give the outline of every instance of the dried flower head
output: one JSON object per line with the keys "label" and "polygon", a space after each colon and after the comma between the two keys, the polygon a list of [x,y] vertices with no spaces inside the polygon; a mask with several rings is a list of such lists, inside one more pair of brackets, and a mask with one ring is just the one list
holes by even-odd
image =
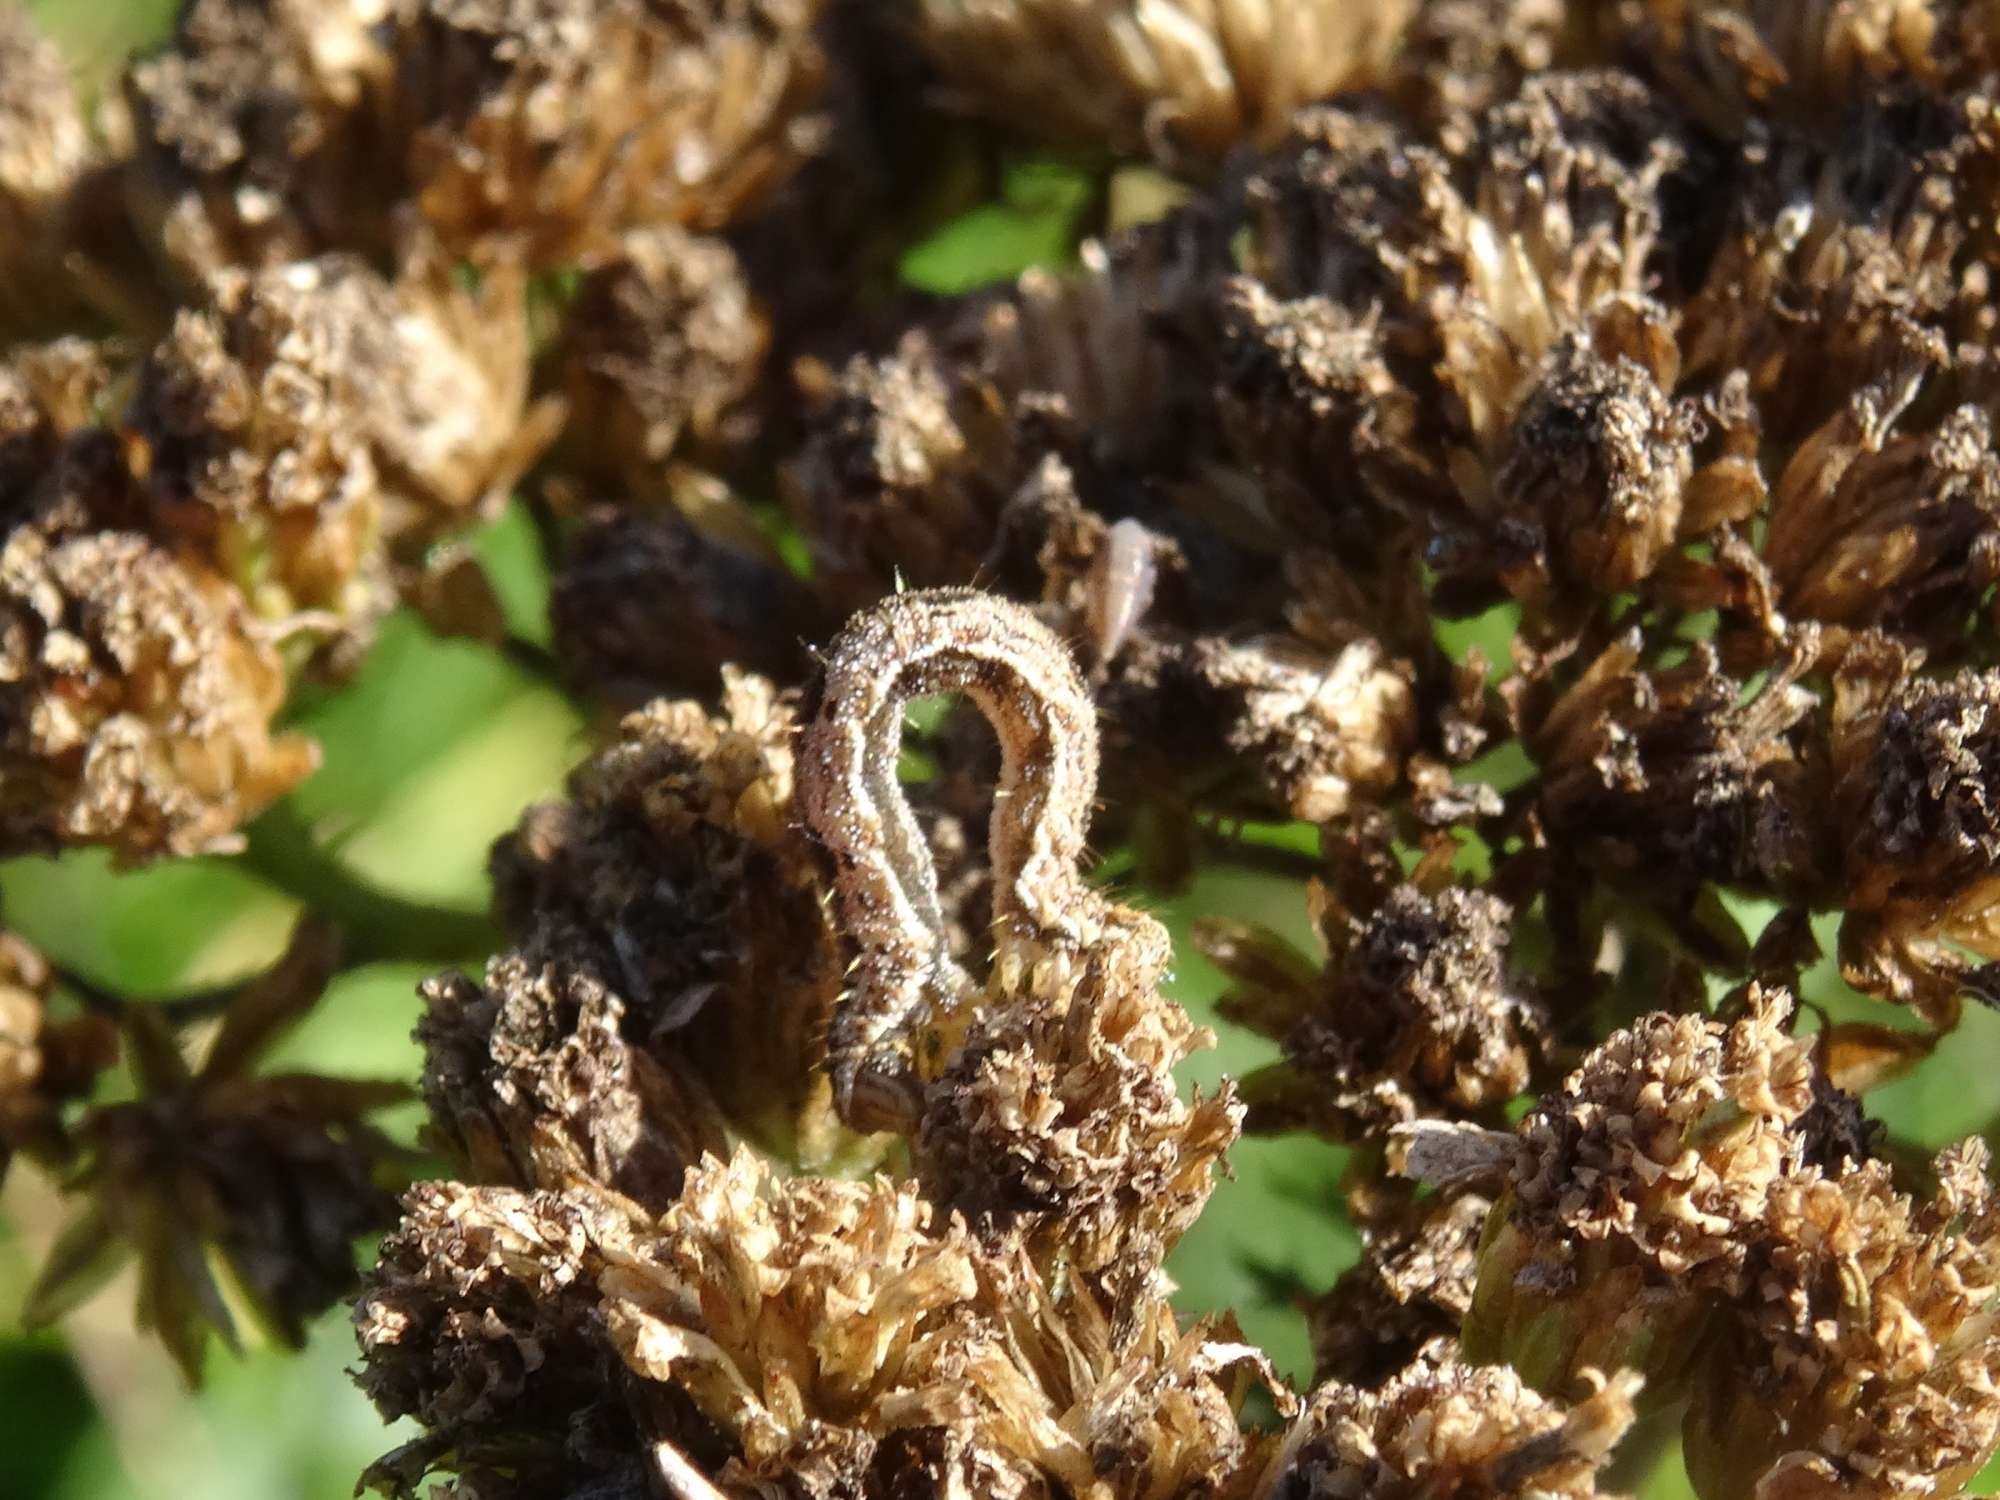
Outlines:
{"label": "dried flower head", "polygon": [[1209,922],[1197,934],[1204,951],[1238,986],[1223,1002],[1224,1014],[1272,1036],[1284,1047],[1285,1061],[1244,1081],[1251,1130],[1266,1131],[1303,1126],[1354,1139],[1421,1116],[1494,1119],[1498,1109],[1526,1090],[1549,1025],[1544,1004],[1507,968],[1512,909],[1491,895],[1453,888],[1430,897],[1412,885],[1400,885],[1365,919],[1344,912],[1321,891],[1315,901],[1317,922],[1330,948],[1329,964],[1320,972],[1270,933]]}
{"label": "dried flower head", "polygon": [[10,338],[46,336],[74,327],[87,313],[70,266],[66,264],[77,196],[86,177],[100,166],[97,149],[83,116],[65,59],[54,45],[39,34],[23,8],[15,4],[0,12],[0,289],[0,324]]}
{"label": "dried flower head", "polygon": [[506,953],[489,963],[483,986],[453,974],[424,985],[428,1009],[417,1030],[426,1049],[425,1088],[434,1128],[476,1179],[557,1188],[579,1179],[601,1183],[650,1208],[661,1209],[679,1194],[685,1172],[707,1151],[723,1149],[725,1122],[686,1058],[625,1034],[629,1006],[596,972],[591,944],[555,925],[540,931],[527,949]]}
{"label": "dried flower head", "polygon": [[1583,1367],[1641,1369],[1661,1400],[1676,1390],[1716,1299],[1742,1296],[1755,1228],[1763,1220],[1774,1185],[1803,1158],[1802,1123],[1815,1098],[1810,1046],[1789,1036],[1790,997],[1752,990],[1746,1016],[1727,1025],[1691,1016],[1651,1015],[1597,1047],[1561,1088],[1522,1120],[1515,1141],[1497,1134],[1464,1148],[1505,1169],[1499,1226],[1482,1249],[1477,1291],[1463,1331],[1468,1357],[1509,1359],[1537,1389],[1559,1389]]}
{"label": "dried flower head", "polygon": [[1213,167],[1236,145],[1271,145],[1295,110],[1319,97],[1366,86],[1382,77],[1415,0],[1355,8],[1332,0],[1261,0],[1234,6],[1196,0],[1151,4],[1104,0],[1070,4],[1041,0],[923,0],[918,17],[918,40],[941,74],[950,104],[1029,130],[1124,154],[1144,149],[1177,167]]}
{"label": "dried flower head", "polygon": [[496,847],[493,862],[501,921],[522,939],[549,933],[549,949],[621,998],[625,1033],[643,1050],[699,1079],[734,1125],[785,1156],[821,1166],[857,1145],[831,1116],[826,1082],[815,1075],[827,1018],[842,979],[840,955],[810,845],[793,825],[793,705],[766,681],[726,668],[719,715],[692,701],[660,701],[624,720],[618,740],[571,776],[571,801],[530,808],[519,829]]}
{"label": "dried flower head", "polygon": [[134,218],[185,285],[195,285],[228,267],[274,265],[345,247],[379,255],[394,235],[389,221],[400,185],[376,169],[378,101],[390,64],[375,31],[391,14],[392,0],[194,0],[181,8],[170,48],[131,67],[124,84],[137,149],[127,180]]}
{"label": "dried flower head", "polygon": [[589,479],[641,494],[658,492],[668,460],[720,454],[754,430],[755,420],[744,403],[758,379],[769,336],[733,250],[721,239],[697,237],[672,226],[657,226],[625,235],[619,257],[585,275],[566,313],[555,356],[570,409],[561,456],[565,466]]}
{"label": "dried flower head", "polygon": [[1272,1493],[1274,1500],[1325,1500],[1358,1495],[1404,1500],[1446,1495],[1481,1500],[1538,1497],[1591,1500],[1600,1495],[1597,1478],[1610,1453],[1634,1420],[1633,1400],[1642,1382],[1629,1370],[1606,1379],[1595,1371],[1579,1373],[1586,1395],[1569,1407],[1537,1394],[1505,1367],[1476,1367],[1434,1347],[1375,1392],[1334,1384],[1319,1390],[1287,1439],[1285,1461]]}
{"label": "dried flower head", "polygon": [[229,849],[241,824],[315,768],[318,754],[309,740],[271,729],[285,686],[277,654],[251,622],[238,595],[222,579],[178,560],[142,536],[117,530],[62,537],[24,523],[0,541],[0,759],[0,845],[14,851],[42,851],[66,844],[107,844],[122,861]]}
{"label": "dried flower head", "polygon": [[1926,1202],[1897,1191],[1886,1162],[1869,1161],[1791,1175],[1772,1190],[1753,1265],[1751,1297],[1731,1310],[1707,1380],[1686,1424],[1689,1463],[1706,1496],[1795,1500],[1853,1494],[1956,1495],[2000,1445],[2000,1339],[1991,1328],[1991,1303],[2000,1283],[2000,1218],[1995,1218],[1985,1145],[1971,1139],[1936,1159],[1936,1194]]}
{"label": "dried flower head", "polygon": [[817,97],[821,65],[812,30],[820,7],[815,0],[699,0],[691,5],[642,0],[409,0],[399,6],[389,40],[395,79],[384,132],[402,151],[403,181],[425,220],[447,245],[460,251],[494,237],[519,237],[532,264],[553,265],[616,255],[622,230],[661,222],[713,229],[729,221],[794,167],[811,142],[810,106]]}
{"label": "dried flower head", "polygon": [[1481,1238],[1494,1203],[1483,1194],[1466,1192],[1436,1194],[1406,1203],[1387,1221],[1363,1225],[1363,1255],[1308,1311],[1316,1378],[1373,1390],[1413,1364],[1425,1346],[1438,1339],[1455,1338],[1472,1304]]}

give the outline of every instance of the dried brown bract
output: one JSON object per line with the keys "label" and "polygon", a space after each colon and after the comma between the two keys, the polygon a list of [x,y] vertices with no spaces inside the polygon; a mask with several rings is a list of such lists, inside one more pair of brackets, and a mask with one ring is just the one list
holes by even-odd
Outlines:
{"label": "dried brown bract", "polygon": [[1597,1481],[1610,1452],[1634,1421],[1633,1401],[1641,1381],[1628,1370],[1606,1379],[1595,1371],[1579,1373],[1586,1394],[1570,1406],[1539,1396],[1506,1367],[1475,1367],[1434,1348],[1375,1392],[1334,1384],[1319,1390],[1287,1440],[1284,1465],[1271,1492],[1275,1500],[1326,1500],[1355,1495],[1411,1500],[1447,1495],[1478,1500],[1537,1497],[1591,1500],[1602,1494]]}

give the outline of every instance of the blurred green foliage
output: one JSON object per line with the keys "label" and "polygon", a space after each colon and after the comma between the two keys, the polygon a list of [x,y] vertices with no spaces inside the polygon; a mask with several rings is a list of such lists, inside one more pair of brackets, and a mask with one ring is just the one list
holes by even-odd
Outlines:
{"label": "blurred green foliage", "polygon": [[[253,831],[249,853],[115,873],[95,854],[0,864],[6,920],[66,969],[138,998],[250,974],[280,952],[302,895],[334,910],[384,891],[436,914],[428,961],[374,962],[346,972],[273,1060],[351,1076],[416,1078],[416,982],[448,961],[476,969],[493,937],[484,924],[487,848],[531,800],[552,794],[589,744],[579,712],[540,681],[486,648],[439,639],[408,613],[391,618],[359,678],[336,693],[303,694],[290,719],[321,741],[325,767]],[[17,1304],[62,1215],[51,1190],[17,1171],[0,1201],[0,1401],[9,1438],[0,1444],[0,1497],[101,1500],[202,1496],[206,1500],[349,1497],[359,1469],[403,1436],[382,1425],[344,1373],[355,1354],[343,1312],[326,1315],[301,1354],[255,1347],[239,1360],[215,1353],[202,1391],[184,1391],[165,1355],[131,1330],[131,1288],[117,1286],[46,1334],[15,1334]],[[1358,1250],[1336,1207],[1344,1151],[1313,1139],[1245,1140],[1232,1155],[1233,1171],[1171,1263],[1186,1312],[1234,1311],[1244,1333],[1296,1379],[1310,1375],[1310,1355],[1295,1299],[1325,1288]],[[1175,197],[1173,185],[1148,172],[1106,181],[1070,161],[1021,157],[1002,167],[998,192],[908,248],[900,264],[910,282],[937,293],[964,291],[1034,266],[1067,267],[1094,206],[1113,222],[1141,216]],[[1935,1148],[2000,1118],[2000,1015],[1975,1007],[1930,1065],[1870,1096],[1897,1139]],[[1173,993],[1210,1024],[1222,980],[1187,940],[1199,914],[1262,922],[1310,949],[1303,890],[1271,876],[1207,875],[1159,912],[1177,939]],[[93,89],[113,79],[122,56],[164,33],[172,0],[30,0]],[[545,641],[547,584],[532,528],[518,512],[489,527],[477,541],[519,636]],[[1270,1043],[1221,1027],[1219,1045],[1186,1065],[1189,1085],[1208,1089],[1273,1057]],[[1828,1016],[1910,1024],[1846,990],[1829,958],[1809,976],[1804,1000]],[[1477,647],[1504,663],[1514,615],[1506,609],[1441,631],[1454,656]],[[1645,1446],[1647,1474],[1627,1476],[1649,1500],[1689,1496],[1672,1442]],[[388,1119],[395,1133],[414,1145],[421,1110],[412,1103]],[[1769,911],[1734,908],[1751,935]]]}

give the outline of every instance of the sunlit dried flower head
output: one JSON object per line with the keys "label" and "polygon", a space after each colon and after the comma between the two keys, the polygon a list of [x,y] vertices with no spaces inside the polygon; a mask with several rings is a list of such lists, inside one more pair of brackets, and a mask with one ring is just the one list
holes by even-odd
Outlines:
{"label": "sunlit dried flower head", "polygon": [[1713,129],[1726,133],[1745,132],[1774,117],[1825,124],[1884,83],[1915,83],[1942,94],[1990,76],[2000,49],[2000,33],[1985,8],[1946,0],[1879,0],[1875,3],[1801,8],[1766,0],[1707,0],[1694,4],[1644,0],[1637,4],[1597,7],[1590,16],[1595,42],[1672,90]]}
{"label": "sunlit dried flower head", "polygon": [[550,614],[554,651],[567,679],[614,708],[633,709],[666,692],[708,694],[726,665],[782,680],[805,676],[806,644],[827,634],[821,611],[804,585],[762,539],[742,536],[732,504],[721,535],[676,512],[638,515],[615,503],[587,510],[570,537],[552,583]]}
{"label": "sunlit dried flower head", "polygon": [[1197,934],[1204,951],[1237,985],[1223,1003],[1224,1013],[1280,1041],[1286,1060],[1244,1081],[1252,1131],[1312,1127],[1346,1138],[1422,1116],[1487,1118],[1527,1088],[1547,1030],[1546,1010],[1526,985],[1507,971],[1512,910],[1486,893],[1450,888],[1433,896],[1403,884],[1377,910],[1361,918],[1331,907],[1322,892],[1315,913],[1331,953],[1326,969],[1319,971],[1272,934],[1210,922]]}
{"label": "sunlit dried flower head", "polygon": [[685,1171],[707,1151],[724,1149],[725,1124],[687,1058],[643,1035],[627,1037],[628,1005],[597,970],[600,955],[584,940],[552,922],[524,949],[505,953],[488,964],[483,986],[456,974],[432,980],[423,987],[428,1008],[417,1029],[426,1050],[424,1081],[434,1130],[476,1179],[553,1188],[587,1178],[657,1211],[678,1196]]}
{"label": "sunlit dried flower head", "polygon": [[1742,1296],[1747,1258],[1774,1183],[1797,1166],[1806,1146],[1800,1123],[1815,1098],[1810,1046],[1788,1035],[1789,996],[1752,990],[1745,1017],[1727,1025],[1691,1016],[1652,1015],[1597,1047],[1556,1092],[1521,1121],[1516,1139],[1491,1135],[1480,1148],[1506,1169],[1501,1224],[1482,1249],[1477,1291],[1463,1331],[1468,1358],[1508,1360],[1538,1389],[1559,1390],[1584,1366],[1640,1368],[1662,1399],[1675,1390],[1716,1297]]}
{"label": "sunlit dried flower head", "polygon": [[53,971],[40,953],[13,933],[0,928],[0,1180],[15,1153],[23,1153],[52,1167],[65,1166],[74,1149],[64,1116],[67,1105],[89,1093],[101,1072],[117,1058],[118,1042],[115,1025],[105,1017],[87,1014],[56,1021],[47,1011]]}
{"label": "sunlit dried flower head", "polygon": [[531,807],[518,830],[496,846],[493,865],[502,924],[521,937],[561,928],[562,944],[624,1002],[624,1032],[637,1045],[701,1079],[734,1125],[784,1155],[817,1166],[857,1146],[829,1112],[826,1082],[816,1075],[826,1019],[841,982],[842,962],[810,844],[793,824],[793,702],[762,679],[725,668],[721,712],[713,715],[698,702],[661,700],[624,720],[617,740],[571,776],[569,801]]}
{"label": "sunlit dried flower head", "polygon": [[856,605],[880,596],[894,576],[919,584],[965,583],[1004,563],[1008,509],[1050,453],[1069,460],[1087,505],[1114,513],[1130,502],[1100,503],[1097,484],[1115,494],[1118,476],[1172,463],[1199,432],[1210,376],[1189,346],[1188,322],[1201,322],[1206,285],[1227,252],[1210,216],[1193,211],[1082,249],[1083,273],[1072,280],[1028,272],[1009,297],[971,302],[936,336],[915,329],[887,359],[852,361],[822,402],[807,446],[790,473],[792,506],[836,597]]}
{"label": "sunlit dried flower head", "polygon": [[81,111],[65,59],[35,28],[20,5],[0,8],[0,325],[9,339],[43,336],[74,326],[84,311],[66,259],[73,198],[83,177],[97,164],[97,152]]}
{"label": "sunlit dried flower head", "polygon": [[1239,1492],[1263,1443],[1239,1430],[1228,1390],[1238,1366],[1269,1379],[1259,1360],[1197,1328],[1182,1334],[1162,1304],[1116,1338],[1086,1292],[1046,1285],[1017,1253],[985,1250],[957,1219],[942,1221],[911,1187],[798,1178],[775,1183],[744,1152],[691,1173],[682,1200],[601,1275],[608,1332],[636,1375],[685,1395],[729,1445],[716,1477],[726,1492],[775,1486],[804,1495],[875,1493],[1096,1496]]}
{"label": "sunlit dried flower head", "polygon": [[545,1484],[558,1493],[637,1465],[635,1424],[619,1395],[615,1356],[596,1321],[603,1244],[619,1242],[635,1230],[638,1210],[613,1194],[581,1184],[561,1194],[433,1181],[416,1186],[404,1200],[402,1222],[384,1242],[354,1312],[363,1363],[357,1381],[385,1418],[414,1417],[425,1431],[373,1464],[363,1480],[392,1494],[412,1495],[433,1464],[506,1476],[509,1484]]}
{"label": "sunlit dried flower head", "polygon": [[393,0],[194,0],[182,7],[171,47],[128,71],[125,87],[136,139],[136,159],[126,176],[135,219],[186,286],[194,286],[227,267],[276,265],[338,248],[385,254],[393,236],[390,218],[401,184],[380,170],[377,108],[390,63],[374,29],[388,18]]}
{"label": "sunlit dried flower head", "polygon": [[239,825],[310,772],[318,762],[314,745],[295,734],[273,734],[271,723],[286,686],[278,659],[227,583],[127,531],[52,536],[34,525],[18,525],[0,545],[0,845],[16,852],[85,843],[106,845],[123,861],[230,849]]}
{"label": "sunlit dried flower head", "polygon": [[1596,1500],[1600,1471],[1634,1419],[1633,1401],[1642,1381],[1628,1370],[1606,1379],[1596,1371],[1579,1371],[1580,1399],[1568,1404],[1536,1394],[1510,1368],[1464,1365],[1446,1350],[1433,1348],[1375,1392],[1334,1384],[1317,1391],[1287,1439],[1284,1465],[1271,1492],[1274,1500],[1331,1500],[1362,1495],[1388,1500],[1424,1500],[1447,1495],[1472,1500]]}
{"label": "sunlit dried flower head", "polygon": [[1308,1311],[1316,1379],[1375,1389],[1405,1369],[1434,1339],[1455,1338],[1473,1299],[1481,1239],[1493,1202],[1477,1192],[1438,1193],[1407,1204],[1389,1223],[1363,1226],[1363,1254]]}
{"label": "sunlit dried flower head", "polygon": [[1395,783],[1414,735],[1414,697],[1407,667],[1389,659],[1375,640],[1356,641],[1330,656],[1293,638],[1276,637],[1237,645],[1213,638],[1195,642],[1187,669],[1231,751],[1253,766],[1277,803],[1289,816],[1317,822],[1330,820]]}
{"label": "sunlit dried flower head", "polygon": [[669,225],[625,234],[619,257],[585,275],[568,309],[555,355],[570,408],[560,461],[585,478],[642,494],[658,491],[669,459],[695,459],[728,449],[755,428],[755,418],[742,404],[759,377],[768,334],[733,250],[721,239],[698,237]]}
{"label": "sunlit dried flower head", "polygon": [[350,659],[394,598],[394,547],[406,551],[503,493],[550,434],[549,412],[527,410],[527,355],[519,270],[497,265],[478,293],[456,289],[441,263],[420,263],[392,285],[352,258],[330,257],[253,273],[225,272],[213,281],[211,305],[184,310],[141,370],[123,425],[154,524],[238,585],[258,617],[327,640],[334,660]]}
{"label": "sunlit dried flower head", "polygon": [[789,171],[811,147],[821,64],[812,33],[818,0],[701,0],[689,5],[647,0],[400,0],[390,38],[396,72],[387,135],[404,153],[403,178],[425,221],[447,246],[460,252],[492,236],[518,237],[537,266],[616,256],[622,230],[661,222],[713,229],[731,220]]}
{"label": "sunlit dried flower head", "polygon": [[1994,930],[1995,877],[2000,865],[2000,674],[1968,671],[1943,679],[1913,675],[1914,661],[1900,651],[1858,655],[1837,679],[1834,758],[1849,912],[1842,939],[1843,957],[1854,979],[1947,1025],[1956,1015],[1965,948],[1985,959],[2000,957],[2000,933]]}
{"label": "sunlit dried flower head", "polygon": [[2000,1445],[2000,1337],[1992,1327],[1992,1301],[2000,1283],[2000,1214],[1993,1205],[1986,1146],[1974,1138],[1946,1152],[1935,1161],[1936,1193],[1926,1201],[1897,1191],[1885,1162],[1871,1161],[1792,1175],[1772,1188],[1750,1273],[1751,1296],[1727,1312],[1728,1327],[1685,1425],[1688,1462],[1704,1500],[1828,1500],[1847,1495],[1948,1496],[1958,1493]]}
{"label": "sunlit dried flower head", "polygon": [[923,0],[918,17],[918,40],[941,73],[948,104],[1033,132],[1120,154],[1146,150],[1172,165],[1196,170],[1213,166],[1239,144],[1269,145],[1296,109],[1321,97],[1380,81],[1416,0],[1356,7],[1333,0],[1256,0],[1239,5],[1190,0],[1151,4],[1129,0]]}
{"label": "sunlit dried flower head", "polygon": [[917,1152],[920,1176],[930,1197],[962,1211],[988,1232],[1025,1231],[1039,1255],[1097,1275],[1120,1307],[1156,1294],[1155,1277],[1168,1251],[1200,1214],[1243,1116],[1231,1089],[1190,1103],[1181,1099],[1172,1069],[1196,1049],[1213,1045],[1213,1035],[1156,990],[1167,954],[1163,943],[1149,961],[1128,948],[1099,959],[1072,992],[1038,990],[1032,979],[973,1027],[956,1057],[929,1091]]}
{"label": "sunlit dried flower head", "polygon": [[408,1096],[404,1086],[306,1073],[256,1073],[255,1062],[285,1028],[318,1002],[337,959],[330,931],[307,923],[277,965],[245,985],[232,999],[197,1068],[189,1064],[160,1009],[128,1005],[121,1019],[137,1097],[92,1107],[76,1128],[83,1159],[73,1187],[81,1208],[28,1298],[27,1320],[45,1323],[97,1288],[103,1268],[136,1257],[139,1325],[159,1338],[190,1380],[197,1379],[210,1330],[236,1348],[235,1320],[214,1275],[224,1265],[256,1316],[292,1349],[302,1345],[308,1325],[356,1280],[353,1241],[392,1222],[395,1201],[377,1177],[389,1170],[397,1149],[367,1121],[370,1114]]}
{"label": "sunlit dried flower head", "polygon": [[1713,646],[1701,642],[1678,664],[1650,671],[1642,668],[1640,637],[1633,632],[1608,645],[1551,704],[1528,710],[1525,743],[1542,768],[1541,810],[1548,827],[1610,875],[1685,887],[1694,880],[1734,881],[1756,876],[1781,883],[1820,876],[1808,829],[1813,821],[1788,734],[1808,718],[1818,700],[1795,680],[1804,659],[1783,665],[1755,690],[1720,668]]}
{"label": "sunlit dried flower head", "polygon": [[102,409],[122,372],[116,349],[90,340],[68,336],[45,344],[16,346],[0,364],[0,516],[8,527],[31,518],[39,525],[82,529],[135,520],[138,510],[109,436],[91,430],[106,414]]}

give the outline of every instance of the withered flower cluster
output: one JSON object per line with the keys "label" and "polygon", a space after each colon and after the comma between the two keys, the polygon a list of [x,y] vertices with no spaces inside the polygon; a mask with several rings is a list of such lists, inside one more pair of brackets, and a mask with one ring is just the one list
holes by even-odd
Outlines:
{"label": "withered flower cluster", "polygon": [[[107,845],[123,862],[222,850],[317,764],[284,715],[295,687],[351,672],[391,608],[530,656],[457,538],[519,493],[548,556],[551,676],[601,713],[565,796],[528,809],[491,855],[500,953],[423,986],[425,1139],[445,1173],[410,1190],[354,1309],[367,1396],[419,1431],[366,1476],[389,1494],[858,1497],[1585,1496],[1611,1492],[1670,1422],[1701,1500],[1960,1494],[2000,1446],[2000,1222],[1981,1141],[1918,1153],[1868,1116],[1862,1096],[2000,993],[2000,17],[1980,3],[1476,0],[186,0],[169,42],[86,114],[52,53],[12,17],[0,72],[0,851]],[[106,996],[58,1021],[67,987],[26,947],[0,945],[0,1147],[65,1172],[83,1213],[36,1299],[53,1312],[108,1246],[137,1252],[143,1314],[189,1367],[229,1314],[205,1266],[217,1255],[288,1334],[342,1293],[354,1236],[389,1219],[393,1153],[363,1118],[388,1092],[245,1066],[330,972],[311,940],[234,999],[203,1063],[189,1066],[164,1011]],[[1217,1310],[1176,1311],[1170,1254],[1212,1201],[1239,1133],[1315,1133],[1349,1151],[1327,1194],[1363,1242],[1356,1265],[1303,1300],[1317,1368],[1298,1389]],[[971,180],[1032,140],[1091,180],[1074,258],[963,296],[917,296],[884,270]],[[1173,938],[1143,903],[1248,867],[1293,879],[1318,943],[1196,913],[1189,940],[1227,976],[1218,1018],[1262,1036],[1272,1061],[1205,1094],[1178,1075],[1215,1038],[1170,995]],[[1798,999],[1821,960],[1896,1023],[1836,1022]],[[90,1096],[122,1033],[137,1097]],[[1134,889],[1092,883],[1093,849]]]}

